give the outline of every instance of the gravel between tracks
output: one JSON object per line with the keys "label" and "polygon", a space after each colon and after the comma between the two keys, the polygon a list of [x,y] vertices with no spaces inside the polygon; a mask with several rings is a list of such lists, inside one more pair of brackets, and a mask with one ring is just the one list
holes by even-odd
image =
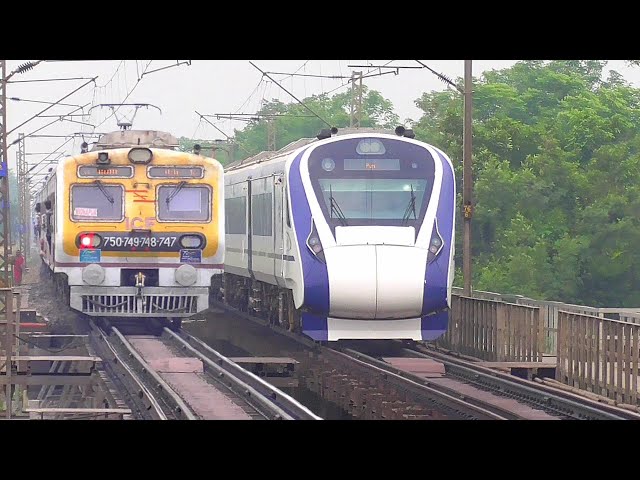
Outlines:
{"label": "gravel between tracks", "polygon": [[29,292],[27,309],[34,309],[50,322],[50,334],[73,334],[75,329],[73,321],[76,315],[68,306],[64,306],[55,290],[53,282],[41,269],[41,259],[33,255],[30,259],[29,270],[25,274],[23,278],[23,285],[27,287]]}

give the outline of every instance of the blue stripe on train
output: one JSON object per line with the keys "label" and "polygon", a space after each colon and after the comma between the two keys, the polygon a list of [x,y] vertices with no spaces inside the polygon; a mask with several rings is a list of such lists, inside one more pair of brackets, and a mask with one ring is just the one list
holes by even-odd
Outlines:
{"label": "blue stripe on train", "polygon": [[443,172],[442,183],[436,216],[438,224],[438,229],[446,248],[435,261],[428,265],[425,272],[425,284],[423,300],[423,313],[429,313],[447,308],[447,292],[452,240],[452,231],[455,199],[453,194],[455,186],[453,174],[446,159],[438,152],[438,156],[433,160],[442,162]]}
{"label": "blue stripe on train", "polygon": [[[313,255],[307,247],[306,242],[312,227],[312,217],[308,201],[301,178],[300,167],[302,157],[306,149],[297,155],[291,165],[289,172],[289,190],[291,197],[291,203],[297,243],[299,247],[303,271],[304,291],[304,306],[321,315],[304,314],[302,318],[302,325],[304,333],[318,340],[327,340],[327,327],[326,316],[329,312],[329,290],[327,266]],[[317,320],[323,314],[325,315],[324,322]]]}

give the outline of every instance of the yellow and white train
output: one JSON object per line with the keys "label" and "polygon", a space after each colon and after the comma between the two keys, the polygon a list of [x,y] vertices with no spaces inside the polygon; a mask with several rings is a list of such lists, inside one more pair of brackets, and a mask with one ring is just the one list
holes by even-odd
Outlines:
{"label": "yellow and white train", "polygon": [[163,132],[125,130],[103,135],[92,150],[62,160],[49,175],[35,200],[34,228],[44,266],[53,277],[59,293],[71,308],[91,316],[167,318],[179,325],[182,319],[207,309],[212,277],[222,273],[224,260],[224,191],[223,168],[218,161],[196,154],[177,151],[177,138]]}

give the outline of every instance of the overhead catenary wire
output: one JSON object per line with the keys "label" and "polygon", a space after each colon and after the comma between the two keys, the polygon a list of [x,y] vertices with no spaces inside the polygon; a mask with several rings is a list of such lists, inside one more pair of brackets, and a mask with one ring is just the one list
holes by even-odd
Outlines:
{"label": "overhead catenary wire", "polygon": [[[28,138],[29,137],[38,132],[59,121],[61,120],[57,119],[37,129],[30,133],[23,136],[22,139]],[[90,104],[85,104],[85,105],[75,109],[70,112],[70,113],[74,113],[81,109],[85,107]],[[20,140],[21,139],[15,139],[7,148],[19,142]]]}
{"label": "overhead catenary wire", "polygon": [[12,84],[21,83],[28,83],[45,82],[62,81],[85,80],[91,79],[89,77],[68,77],[64,78],[60,78],[42,79],[20,80],[11,80],[7,82]]}
{"label": "overhead catenary wire", "polygon": [[38,103],[42,104],[53,105],[54,103],[59,106],[73,106],[77,107],[80,105],[76,104],[71,104],[60,102],[51,102],[40,100],[27,99],[15,97],[9,97],[6,99],[13,101],[32,103]]}
{"label": "overhead catenary wire", "polygon": [[[249,102],[260,86],[263,82],[265,80],[261,77],[258,83],[251,93],[250,94],[240,106],[236,109],[237,110],[233,113],[236,114]],[[191,138],[192,142],[195,138],[196,134],[202,123],[203,118],[200,115],[198,124]]]}
{"label": "overhead catenary wire", "polygon": [[119,64],[115,71],[111,77],[104,85],[98,87],[101,88],[102,88],[111,82],[118,72],[122,66],[123,65],[125,64],[125,60],[121,60]]}
{"label": "overhead catenary wire", "polygon": [[141,78],[152,73],[153,73],[164,70],[182,65],[186,65],[190,66],[191,65],[191,61],[189,60],[187,61],[181,62],[177,61],[177,63],[171,65],[158,68],[150,71],[146,71],[142,74]]}
{"label": "overhead catenary wire", "polygon": [[[126,101],[140,83],[144,74],[148,69],[153,60],[150,60],[145,69],[143,72],[142,76],[139,77],[137,81],[131,89],[127,94],[125,98],[119,103],[125,103]],[[120,108],[121,107],[116,107],[118,108],[112,109],[112,113],[106,117],[103,121],[96,125],[95,128],[97,128],[103,124],[108,120],[115,115]]]}
{"label": "overhead catenary wire", "polygon": [[305,104],[302,102],[290,92],[271,77],[252,62],[248,62],[268,78],[296,100],[299,104],[305,108],[319,119],[328,126],[331,127],[333,126],[331,124],[321,117]]}
{"label": "overhead catenary wire", "polygon": [[[33,169],[37,167],[43,163],[47,160],[49,156],[53,154],[53,152],[46,157],[42,159],[32,166],[26,173],[30,173]],[[59,150],[63,147],[70,141],[74,138],[72,137],[71,137],[66,140],[59,146],[55,148],[54,152]],[[38,172],[41,171],[40,169]]]}
{"label": "overhead catenary wire", "polygon": [[[226,140],[231,140],[231,137],[228,135],[212,122],[208,120],[205,116],[196,111],[194,112],[197,114],[208,123],[221,133],[228,139]],[[234,142],[237,143],[247,154],[251,155],[251,152],[246,148],[245,148],[243,144],[239,142]]]}
{"label": "overhead catenary wire", "polygon": [[264,72],[273,75],[286,75],[289,77],[310,77],[314,78],[337,79],[346,79],[351,78],[346,76],[338,75],[331,75],[309,74],[288,73],[282,72]]}
{"label": "overhead catenary wire", "polygon": [[459,93],[464,94],[464,92],[451,78],[434,70],[419,60],[416,60],[417,64],[418,63],[435,75],[442,81],[447,84],[454,87]]}
{"label": "overhead catenary wire", "polygon": [[[23,122],[6,133],[8,135],[20,128],[27,123],[32,120],[36,118],[41,114],[50,109],[58,103],[54,102],[53,104],[47,107],[38,113],[27,120]],[[87,85],[92,82],[95,82],[96,76],[71,92],[60,99],[59,102],[67,98],[86,86]]]}
{"label": "overhead catenary wire", "polygon": [[[347,82],[343,82],[342,84],[327,92],[325,92],[326,96],[340,89],[347,85],[351,82],[352,77],[349,77],[349,79]],[[395,72],[387,72],[370,75],[369,75],[374,69],[369,69],[368,71],[364,73],[362,78],[368,78],[374,76],[378,76],[385,75],[390,73],[394,73],[395,75]],[[388,62],[383,66],[387,66],[393,62],[395,60],[392,60]]]}

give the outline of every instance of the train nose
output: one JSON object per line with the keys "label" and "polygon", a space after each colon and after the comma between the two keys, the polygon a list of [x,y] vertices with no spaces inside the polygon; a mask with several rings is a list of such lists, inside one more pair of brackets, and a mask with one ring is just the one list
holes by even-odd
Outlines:
{"label": "train nose", "polygon": [[427,250],[408,246],[386,245],[360,245],[346,246],[342,245],[325,250],[329,278],[330,308],[330,315],[337,318],[370,319],[416,318],[420,316],[422,311],[427,255]]}

